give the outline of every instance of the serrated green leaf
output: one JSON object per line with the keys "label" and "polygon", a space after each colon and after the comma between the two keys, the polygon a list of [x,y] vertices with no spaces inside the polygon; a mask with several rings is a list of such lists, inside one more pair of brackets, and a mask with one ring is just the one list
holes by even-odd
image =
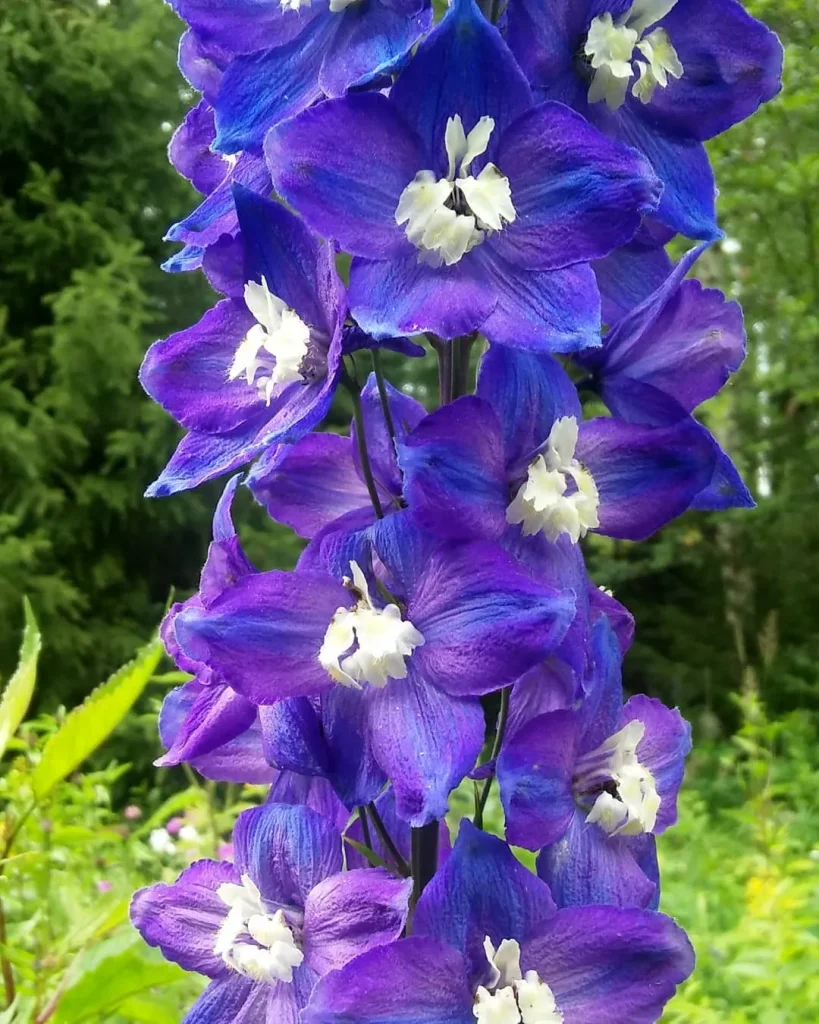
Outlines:
{"label": "serrated green leaf", "polygon": [[86,973],[65,993],[54,1020],[56,1024],[81,1024],[88,1021],[101,1022],[128,1000],[155,987],[160,988],[184,981],[188,977],[180,967],[164,961],[152,962],[144,958],[131,948],[117,955],[106,958],[94,969]]}
{"label": "serrated green leaf", "polygon": [[41,635],[28,598],[24,598],[25,627],[17,667],[4,691],[0,705],[0,756],[1,758],[9,741],[16,731],[23,719],[30,703],[35,686],[37,663],[42,644]]}
{"label": "serrated green leaf", "polygon": [[35,795],[39,800],[48,795],[55,786],[78,767],[95,750],[102,744],[121,721],[140,695],[153,674],[162,655],[162,644],[156,637],[140,651],[134,660],[121,668],[107,681],[90,694],[82,704],[71,711],[58,731],[47,742],[41,759],[32,776],[32,787]]}

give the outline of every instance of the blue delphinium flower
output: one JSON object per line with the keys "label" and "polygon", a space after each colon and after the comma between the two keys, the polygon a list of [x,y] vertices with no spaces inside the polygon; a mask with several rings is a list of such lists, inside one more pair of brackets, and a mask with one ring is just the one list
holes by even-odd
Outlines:
{"label": "blue delphinium flower", "polygon": [[[398,67],[432,22],[431,0],[233,0],[168,0],[172,7],[191,27],[198,44],[217,49],[223,64],[213,100],[219,133],[214,147],[225,154],[261,148],[265,129],[325,96],[341,96],[351,87],[360,87],[382,78]],[[190,55],[180,54],[180,65],[189,77]]]}
{"label": "blue delphinium flower", "polygon": [[586,261],[601,258],[636,234],[642,214],[656,208],[660,187],[645,161],[634,150],[606,138],[565,106],[549,103],[535,107],[530,88],[497,31],[480,13],[474,0],[457,0],[422,45],[386,97],[378,94],[353,95],[323,103],[271,130],[264,145],[276,189],[319,233],[334,238],[354,257],[350,281],[350,308],[361,327],[377,337],[428,331],[447,339],[480,328],[488,336],[527,348],[567,352],[593,343],[599,327],[599,304],[594,277]]}
{"label": "blue delphinium flower", "polygon": [[637,148],[647,157],[665,186],[657,216],[674,230],[694,239],[719,237],[714,210],[715,185],[703,143],[752,114],[760,104],[776,96],[781,84],[782,49],[776,36],[748,14],[737,0],[509,0],[506,10],[507,41],[539,98],[555,100],[572,107],[607,134]]}
{"label": "blue delphinium flower", "polygon": [[190,1023],[229,1024],[239,1019],[295,1024],[317,978],[373,947],[399,937],[406,921],[411,883],[379,869],[342,871],[342,836],[329,820],[307,807],[270,803],[240,814],[234,832],[235,863],[203,860],[193,863],[172,885],[158,884],[136,892],[131,907],[131,919],[149,944],[159,947],[166,958],[211,979],[209,987],[184,1019]]}
{"label": "blue delphinium flower", "polygon": [[[376,518],[362,466],[357,442],[355,424],[351,424],[349,437],[333,433],[311,434],[293,445],[271,447],[259,458],[248,473],[248,486],[274,520],[286,524],[302,537],[312,538],[327,526],[342,519],[354,530],[372,525]],[[381,509],[384,514],[402,509],[402,476],[397,461],[395,448],[425,416],[425,409],[415,400],[386,384],[387,399],[393,428],[392,435],[386,421],[375,376],[371,375],[361,392],[361,402],[366,448]]]}
{"label": "blue delphinium flower", "polygon": [[[673,824],[691,729],[678,712],[643,694],[624,700],[621,667],[635,632],[630,612],[589,577],[581,543],[589,532],[638,542],[686,512],[753,505],[736,467],[695,413],[743,363],[745,338],[740,308],[686,275],[715,238],[714,185],[702,142],[747,116],[779,89],[781,50],[775,37],[732,0],[514,0],[505,7],[454,0],[433,29],[430,0],[169,0],[189,25],[180,43],[179,68],[202,97],[172,138],[169,158],[204,198],[167,236],[184,244],[165,269],[201,269],[222,299],[194,326],[152,346],[141,369],[142,384],[188,431],[149,495],[171,494],[249,465],[245,483],[268,513],[307,541],[293,571],[258,571],[243,552],[230,512],[239,476],[225,487],[197,592],[171,608],[160,629],[167,653],[191,679],[167,695],[160,717],[163,765],[189,764],[208,779],[270,785],[266,804],[238,815],[234,863],[197,861],[176,880],[137,892],[131,918],[151,945],[212,982],[184,1020],[199,1024],[653,1024],[694,965],[690,943],[672,920],[658,913],[660,881],[655,837]],[[441,407],[432,412],[388,384],[378,349],[424,354],[407,336],[423,332],[438,355]],[[499,786],[507,841],[538,853],[535,875],[482,826],[492,785]],[[475,808],[451,849],[447,821],[451,793],[469,778]],[[341,384],[354,407],[350,433],[317,433]],[[664,248],[677,231],[705,241],[673,266]],[[479,331],[487,341],[471,395],[469,351]],[[611,416],[584,417],[584,395],[606,405]],[[359,388],[363,349],[372,349],[373,375]]]}
{"label": "blue delphinium flower", "polygon": [[[592,374],[586,384],[598,393],[615,417],[634,423],[660,427],[692,421],[692,413],[705,401],[715,395],[741,365],[745,356],[746,340],[741,309],[736,302],[729,302],[718,289],[705,289],[698,280],[684,278],[708,243],[690,251],[646,299],[615,323],[603,339],[603,346],[575,354],[575,360]],[[691,507],[706,510],[753,506],[754,501],[728,455],[710,438],[717,458],[711,483],[694,500]]]}
{"label": "blue delphinium flower", "polygon": [[304,1024],[440,1024],[585,1024],[605,1021],[609,1024],[650,1024],[658,1019],[666,1002],[693,968],[693,953],[684,933],[666,916],[641,910],[594,906],[557,910],[547,885],[530,874],[513,856],[507,845],[464,821],[451,857],[423,893],[414,914],[412,936],[368,951],[319,982],[302,1016]]}
{"label": "blue delphinium flower", "polygon": [[418,826],[445,814],[448,793],[472,767],[483,743],[484,721],[478,697],[513,681],[541,660],[559,643],[573,616],[574,598],[534,581],[507,553],[489,543],[448,544],[433,540],[400,514],[379,521],[375,547],[383,573],[375,577],[368,566],[351,561],[342,577],[316,568],[298,568],[294,573],[270,572],[244,577],[205,608],[190,606],[175,618],[175,636],[185,655],[201,662],[254,703],[273,704],[287,698],[321,696],[341,686],[353,691],[377,760],[395,788],[400,814]]}
{"label": "blue delphinium flower", "polygon": [[494,345],[482,360],[476,396],[466,396],[441,408],[424,419],[399,447],[399,462],[404,472],[404,494],[422,524],[445,536],[477,535],[499,540],[514,526],[526,537],[542,537],[553,544],[565,536],[574,545],[591,530],[616,538],[642,540],[687,509],[712,478],[716,456],[708,433],[690,418],[667,426],[650,426],[613,418],[583,419],[576,388],[554,357],[520,352]]}
{"label": "blue delphinium flower", "polygon": [[317,425],[326,414],[339,379],[346,308],[343,287],[335,271],[333,248],[316,240],[303,224],[283,207],[238,187],[235,193],[245,260],[244,296],[224,298],[195,325],[151,346],[139,375],[145,389],[188,430],[168,465],[148,493],[155,496],[171,494],[243,465],[272,443],[296,440]]}
{"label": "blue delphinium flower", "polygon": [[654,838],[677,821],[676,801],[690,744],[690,727],[678,713],[654,699],[637,694],[624,704],[620,670],[621,650],[605,616],[594,625],[589,644],[591,657],[580,700],[565,709],[544,712],[528,720],[519,714],[508,731],[496,765],[509,842],[534,850],[544,848],[537,866],[560,906],[595,904],[656,907],[660,896]]}

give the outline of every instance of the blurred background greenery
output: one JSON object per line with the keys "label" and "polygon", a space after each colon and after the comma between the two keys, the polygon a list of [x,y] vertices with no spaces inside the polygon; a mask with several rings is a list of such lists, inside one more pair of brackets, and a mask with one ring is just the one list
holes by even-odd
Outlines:
{"label": "blurred background greenery", "polygon": [[[814,1021],[818,989],[810,967],[819,934],[816,740],[819,705],[819,434],[819,4],[814,0],[748,0],[749,9],[779,32],[787,48],[785,91],[776,101],[711,145],[726,240],[701,259],[697,274],[743,302],[750,343],[746,367],[701,415],[737,461],[760,505],[754,512],[687,516],[640,546],[593,537],[586,550],[595,581],[610,587],[637,617],[637,639],[626,663],[626,686],[677,703],[694,722],[696,744],[679,826],[662,841],[666,908],[691,929],[701,959],[698,974],[668,1012],[668,1021],[751,1024]],[[160,236],[196,199],[164,159],[168,137],[194,99],[174,68],[180,24],[160,0],[3,0],[0,11],[0,426],[0,677],[14,671],[22,626],[21,594],[29,594],[45,638],[31,725],[11,749],[13,771],[32,772],[64,713],[128,658],[156,626],[172,588],[185,595],[196,586],[219,484],[159,503],[140,496],[173,449],[177,430],[140,391],[135,372],[149,342],[196,320],[214,298],[198,275],[165,276],[158,266],[172,251]],[[91,970],[125,970],[119,956],[158,966],[115,920],[58,953],[54,947],[66,924],[122,900],[138,881],[173,872],[190,852],[226,836],[235,808],[254,795],[203,787],[180,771],[154,773],[155,713],[165,684],[152,682],[86,767],[50,794],[47,813],[31,816],[18,839],[22,855],[0,877],[0,891],[9,890],[10,933],[35,987],[78,955],[91,956]],[[250,554],[261,567],[292,566],[299,545],[241,495],[239,517]],[[104,1005],[75,1018],[62,1009],[54,1020],[176,1020],[187,983],[165,976],[169,1004]],[[433,360],[388,360],[389,376],[422,398],[434,392]],[[150,844],[150,834],[183,811],[199,839],[163,852]],[[333,420],[340,427],[349,415],[340,403]],[[128,806],[139,807],[140,819],[124,817]],[[93,953],[101,934],[109,953]],[[26,857],[41,866],[30,876]]]}

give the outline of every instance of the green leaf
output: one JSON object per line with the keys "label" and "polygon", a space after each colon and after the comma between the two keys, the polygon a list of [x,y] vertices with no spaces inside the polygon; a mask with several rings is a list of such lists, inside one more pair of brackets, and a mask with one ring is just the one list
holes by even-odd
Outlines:
{"label": "green leaf", "polygon": [[149,997],[142,996],[129,998],[117,1008],[118,1015],[129,1020],[141,1022],[141,1024],[179,1024],[179,1010],[176,1002],[161,1001],[159,997]]}
{"label": "green leaf", "polygon": [[59,731],[48,740],[41,759],[32,776],[32,786],[35,796],[40,800],[47,796],[56,785],[72,772],[95,750],[102,744],[122,720],[141,693],[153,674],[162,655],[162,644],[156,637],[140,651],[134,660],[121,668],[107,681],[90,694],[83,703],[69,713]]}
{"label": "green leaf", "polygon": [[389,871],[393,870],[383,859],[367,846],[345,835],[344,840],[366,859],[373,866],[385,868]]}
{"label": "green leaf", "polygon": [[17,668],[4,691],[0,705],[0,757],[2,757],[9,741],[21,723],[31,701],[36,679],[37,662],[42,644],[41,635],[28,598],[23,598],[25,625]]}
{"label": "green leaf", "polygon": [[87,1021],[103,1021],[126,1001],[153,988],[162,988],[186,980],[187,974],[176,965],[163,961],[153,962],[146,959],[133,949],[128,949],[117,955],[105,958],[92,970],[85,974],[67,991],[60,1004],[54,1024],[80,1024]]}

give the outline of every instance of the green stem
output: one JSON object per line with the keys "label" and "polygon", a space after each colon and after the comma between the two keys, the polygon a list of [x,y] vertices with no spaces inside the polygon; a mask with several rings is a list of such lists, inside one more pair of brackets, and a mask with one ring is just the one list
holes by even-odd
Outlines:
{"label": "green stem", "polygon": [[388,852],[399,873],[404,877],[410,877],[410,867],[398,850],[381,817],[374,804],[370,803],[367,808],[377,833],[382,843]]}
{"label": "green stem", "polygon": [[[7,1006],[11,1006],[15,999],[15,983],[12,968],[4,953],[0,960],[0,969],[2,973],[6,1003]],[[2,900],[0,900],[0,941],[5,949],[7,945],[7,932],[5,912]]]}
{"label": "green stem", "polygon": [[362,470],[370,499],[377,518],[381,519],[384,515],[374,478],[365,437],[363,415],[360,394],[360,389],[356,381],[345,371],[342,377],[342,383],[350,394],[353,406],[353,417],[355,426],[357,446]]}
{"label": "green stem", "polygon": [[[511,687],[507,687],[501,691],[501,701],[495,736],[490,759],[494,762],[499,755],[505,734],[508,722]],[[484,813],[494,778],[494,773],[485,781],[475,809],[474,824],[479,828],[483,828],[483,821]]]}
{"label": "green stem", "polygon": [[[361,825],[363,842],[368,847],[370,851],[374,851],[369,825],[366,814],[366,808],[363,806],[358,806],[358,813],[359,821]],[[368,867],[375,867],[375,865],[368,862]]]}
{"label": "green stem", "polygon": [[396,436],[395,427],[389,402],[383,370],[380,351],[372,348],[371,353],[372,362],[381,404],[385,421],[390,438],[394,441]]}

